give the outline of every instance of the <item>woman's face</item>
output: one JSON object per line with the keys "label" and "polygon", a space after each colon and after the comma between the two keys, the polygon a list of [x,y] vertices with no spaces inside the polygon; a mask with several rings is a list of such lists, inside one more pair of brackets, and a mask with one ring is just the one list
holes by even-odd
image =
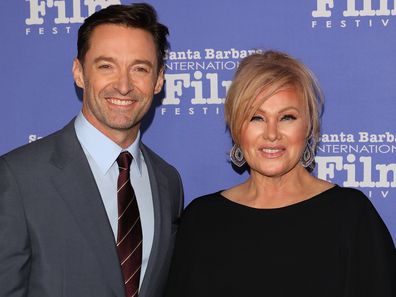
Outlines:
{"label": "woman's face", "polygon": [[[269,177],[279,177],[302,165],[300,163],[300,159],[303,153],[305,147],[309,120],[304,101],[294,88],[289,88],[278,92],[264,101],[251,119],[247,119],[241,132],[240,145],[245,158],[251,169],[251,174],[258,174]],[[258,102],[264,94],[260,93],[257,98]]]}

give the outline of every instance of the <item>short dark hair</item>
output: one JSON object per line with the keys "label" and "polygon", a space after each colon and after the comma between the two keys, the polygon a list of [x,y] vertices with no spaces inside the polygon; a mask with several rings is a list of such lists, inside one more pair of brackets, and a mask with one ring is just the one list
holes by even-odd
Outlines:
{"label": "short dark hair", "polygon": [[136,4],[124,5],[111,5],[96,12],[87,18],[78,30],[77,51],[78,49],[77,57],[81,64],[83,64],[85,56],[90,46],[90,38],[93,31],[97,26],[105,24],[111,24],[120,25],[133,28],[138,28],[149,32],[153,37],[156,48],[158,67],[158,72],[164,65],[164,59],[166,50],[169,48],[169,44],[167,40],[167,35],[169,35],[169,31],[167,27],[157,21],[157,14],[154,8],[150,5],[146,3],[134,3]]}

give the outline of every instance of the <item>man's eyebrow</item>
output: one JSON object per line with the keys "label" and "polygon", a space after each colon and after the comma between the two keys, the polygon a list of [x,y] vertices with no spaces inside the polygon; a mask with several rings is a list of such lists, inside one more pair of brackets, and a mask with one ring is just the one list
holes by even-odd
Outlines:
{"label": "man's eyebrow", "polygon": [[[117,62],[116,61],[114,58],[105,56],[100,56],[94,59],[94,63],[99,63],[97,62],[105,61],[113,63]],[[140,64],[144,64],[152,68],[154,67],[153,63],[148,60],[140,59],[136,59],[138,60],[134,60],[132,64],[135,65]]]}
{"label": "man's eyebrow", "polygon": [[133,62],[134,65],[139,64],[144,64],[152,68],[154,67],[152,63],[153,62],[148,61],[150,60],[144,60],[138,59]]}
{"label": "man's eyebrow", "polygon": [[111,57],[104,56],[100,56],[94,59],[94,63],[97,63],[101,61],[105,61],[114,63],[115,61],[115,59]]}

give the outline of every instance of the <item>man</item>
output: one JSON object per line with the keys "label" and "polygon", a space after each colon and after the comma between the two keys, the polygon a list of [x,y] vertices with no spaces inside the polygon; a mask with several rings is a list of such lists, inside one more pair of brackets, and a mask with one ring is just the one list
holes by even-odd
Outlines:
{"label": "man", "polygon": [[161,296],[166,279],[178,220],[183,207],[183,197],[181,180],[176,170],[140,142],[139,128],[142,119],[150,107],[154,95],[161,91],[164,79],[164,56],[167,45],[168,28],[158,22],[155,10],[148,4],[114,5],[95,13],[86,19],[78,33],[78,55],[73,64],[73,74],[76,84],[83,89],[83,101],[82,112],[63,129],[49,136],[0,157],[0,296],[5,297],[48,297],[67,296],[76,297],[127,296],[152,297]]}

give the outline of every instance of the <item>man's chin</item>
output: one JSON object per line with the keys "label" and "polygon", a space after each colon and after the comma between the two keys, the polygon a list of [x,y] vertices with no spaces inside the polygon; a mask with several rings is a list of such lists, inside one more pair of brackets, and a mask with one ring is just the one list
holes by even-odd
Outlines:
{"label": "man's chin", "polygon": [[125,119],[117,119],[110,121],[106,121],[106,125],[110,128],[114,130],[125,131],[132,130],[138,126],[140,125],[140,120],[127,118],[123,118]]}

